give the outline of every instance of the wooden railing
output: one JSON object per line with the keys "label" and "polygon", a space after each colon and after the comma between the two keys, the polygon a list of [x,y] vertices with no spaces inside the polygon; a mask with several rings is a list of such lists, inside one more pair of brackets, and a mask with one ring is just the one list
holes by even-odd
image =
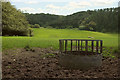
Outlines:
{"label": "wooden railing", "polygon": [[[102,53],[103,40],[102,42],[102,40],[91,40],[77,39],[60,39],[59,42],[59,46],[60,52],[74,51],[86,51],[86,52],[90,51],[91,52]],[[76,44],[73,44],[74,43]]]}

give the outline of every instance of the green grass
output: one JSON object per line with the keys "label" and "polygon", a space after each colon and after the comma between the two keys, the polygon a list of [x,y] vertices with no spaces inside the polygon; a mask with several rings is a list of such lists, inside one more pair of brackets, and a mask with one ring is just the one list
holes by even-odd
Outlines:
{"label": "green grass", "polygon": [[59,47],[59,39],[89,39],[88,36],[95,37],[93,38],[103,40],[103,44],[104,42],[103,46],[108,47],[117,47],[118,45],[118,35],[116,34],[107,34],[98,32],[86,31],[75,30],[63,29],[48,29],[45,28],[41,29],[33,29],[34,31],[34,36],[32,37],[22,37],[20,36],[16,37],[18,36],[10,37],[2,37],[2,48],[3,50],[11,48],[21,48],[27,46],[25,45],[29,45],[31,47],[39,47],[44,48],[53,47],[54,49],[58,49]]}

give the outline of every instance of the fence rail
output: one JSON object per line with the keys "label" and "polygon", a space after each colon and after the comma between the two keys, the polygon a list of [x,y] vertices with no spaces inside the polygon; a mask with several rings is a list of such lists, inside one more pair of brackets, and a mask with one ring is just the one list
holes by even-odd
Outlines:
{"label": "fence rail", "polygon": [[98,53],[102,53],[102,51],[103,41],[101,40],[92,40],[78,39],[61,39],[59,40],[59,44],[60,48],[59,46],[60,52],[63,52],[72,51],[70,52],[75,51],[84,51],[88,52],[89,51]]}

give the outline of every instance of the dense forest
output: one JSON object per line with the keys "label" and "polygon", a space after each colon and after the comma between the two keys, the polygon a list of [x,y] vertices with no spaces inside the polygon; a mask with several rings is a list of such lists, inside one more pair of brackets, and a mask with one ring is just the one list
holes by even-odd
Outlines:
{"label": "dense forest", "polygon": [[63,16],[59,15],[47,14],[42,13],[38,14],[37,12],[37,14],[33,14],[25,13],[26,17],[30,24],[35,25],[33,24],[38,24],[43,27],[48,27],[48,28],[50,27],[59,29],[63,29],[67,28],[71,29],[73,28],[77,28],[81,30],[89,30],[103,32],[118,32],[118,8],[106,8],[104,9],[90,10],[78,12],[71,15]]}

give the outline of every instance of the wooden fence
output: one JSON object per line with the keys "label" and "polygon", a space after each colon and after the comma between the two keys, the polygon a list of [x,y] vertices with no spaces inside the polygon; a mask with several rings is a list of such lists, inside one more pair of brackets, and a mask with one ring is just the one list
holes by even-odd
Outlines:
{"label": "wooden fence", "polygon": [[60,39],[59,42],[59,46],[60,52],[74,51],[86,51],[86,52],[90,51],[91,52],[102,53],[102,51],[103,41],[101,40],[91,40],[77,39]]}

